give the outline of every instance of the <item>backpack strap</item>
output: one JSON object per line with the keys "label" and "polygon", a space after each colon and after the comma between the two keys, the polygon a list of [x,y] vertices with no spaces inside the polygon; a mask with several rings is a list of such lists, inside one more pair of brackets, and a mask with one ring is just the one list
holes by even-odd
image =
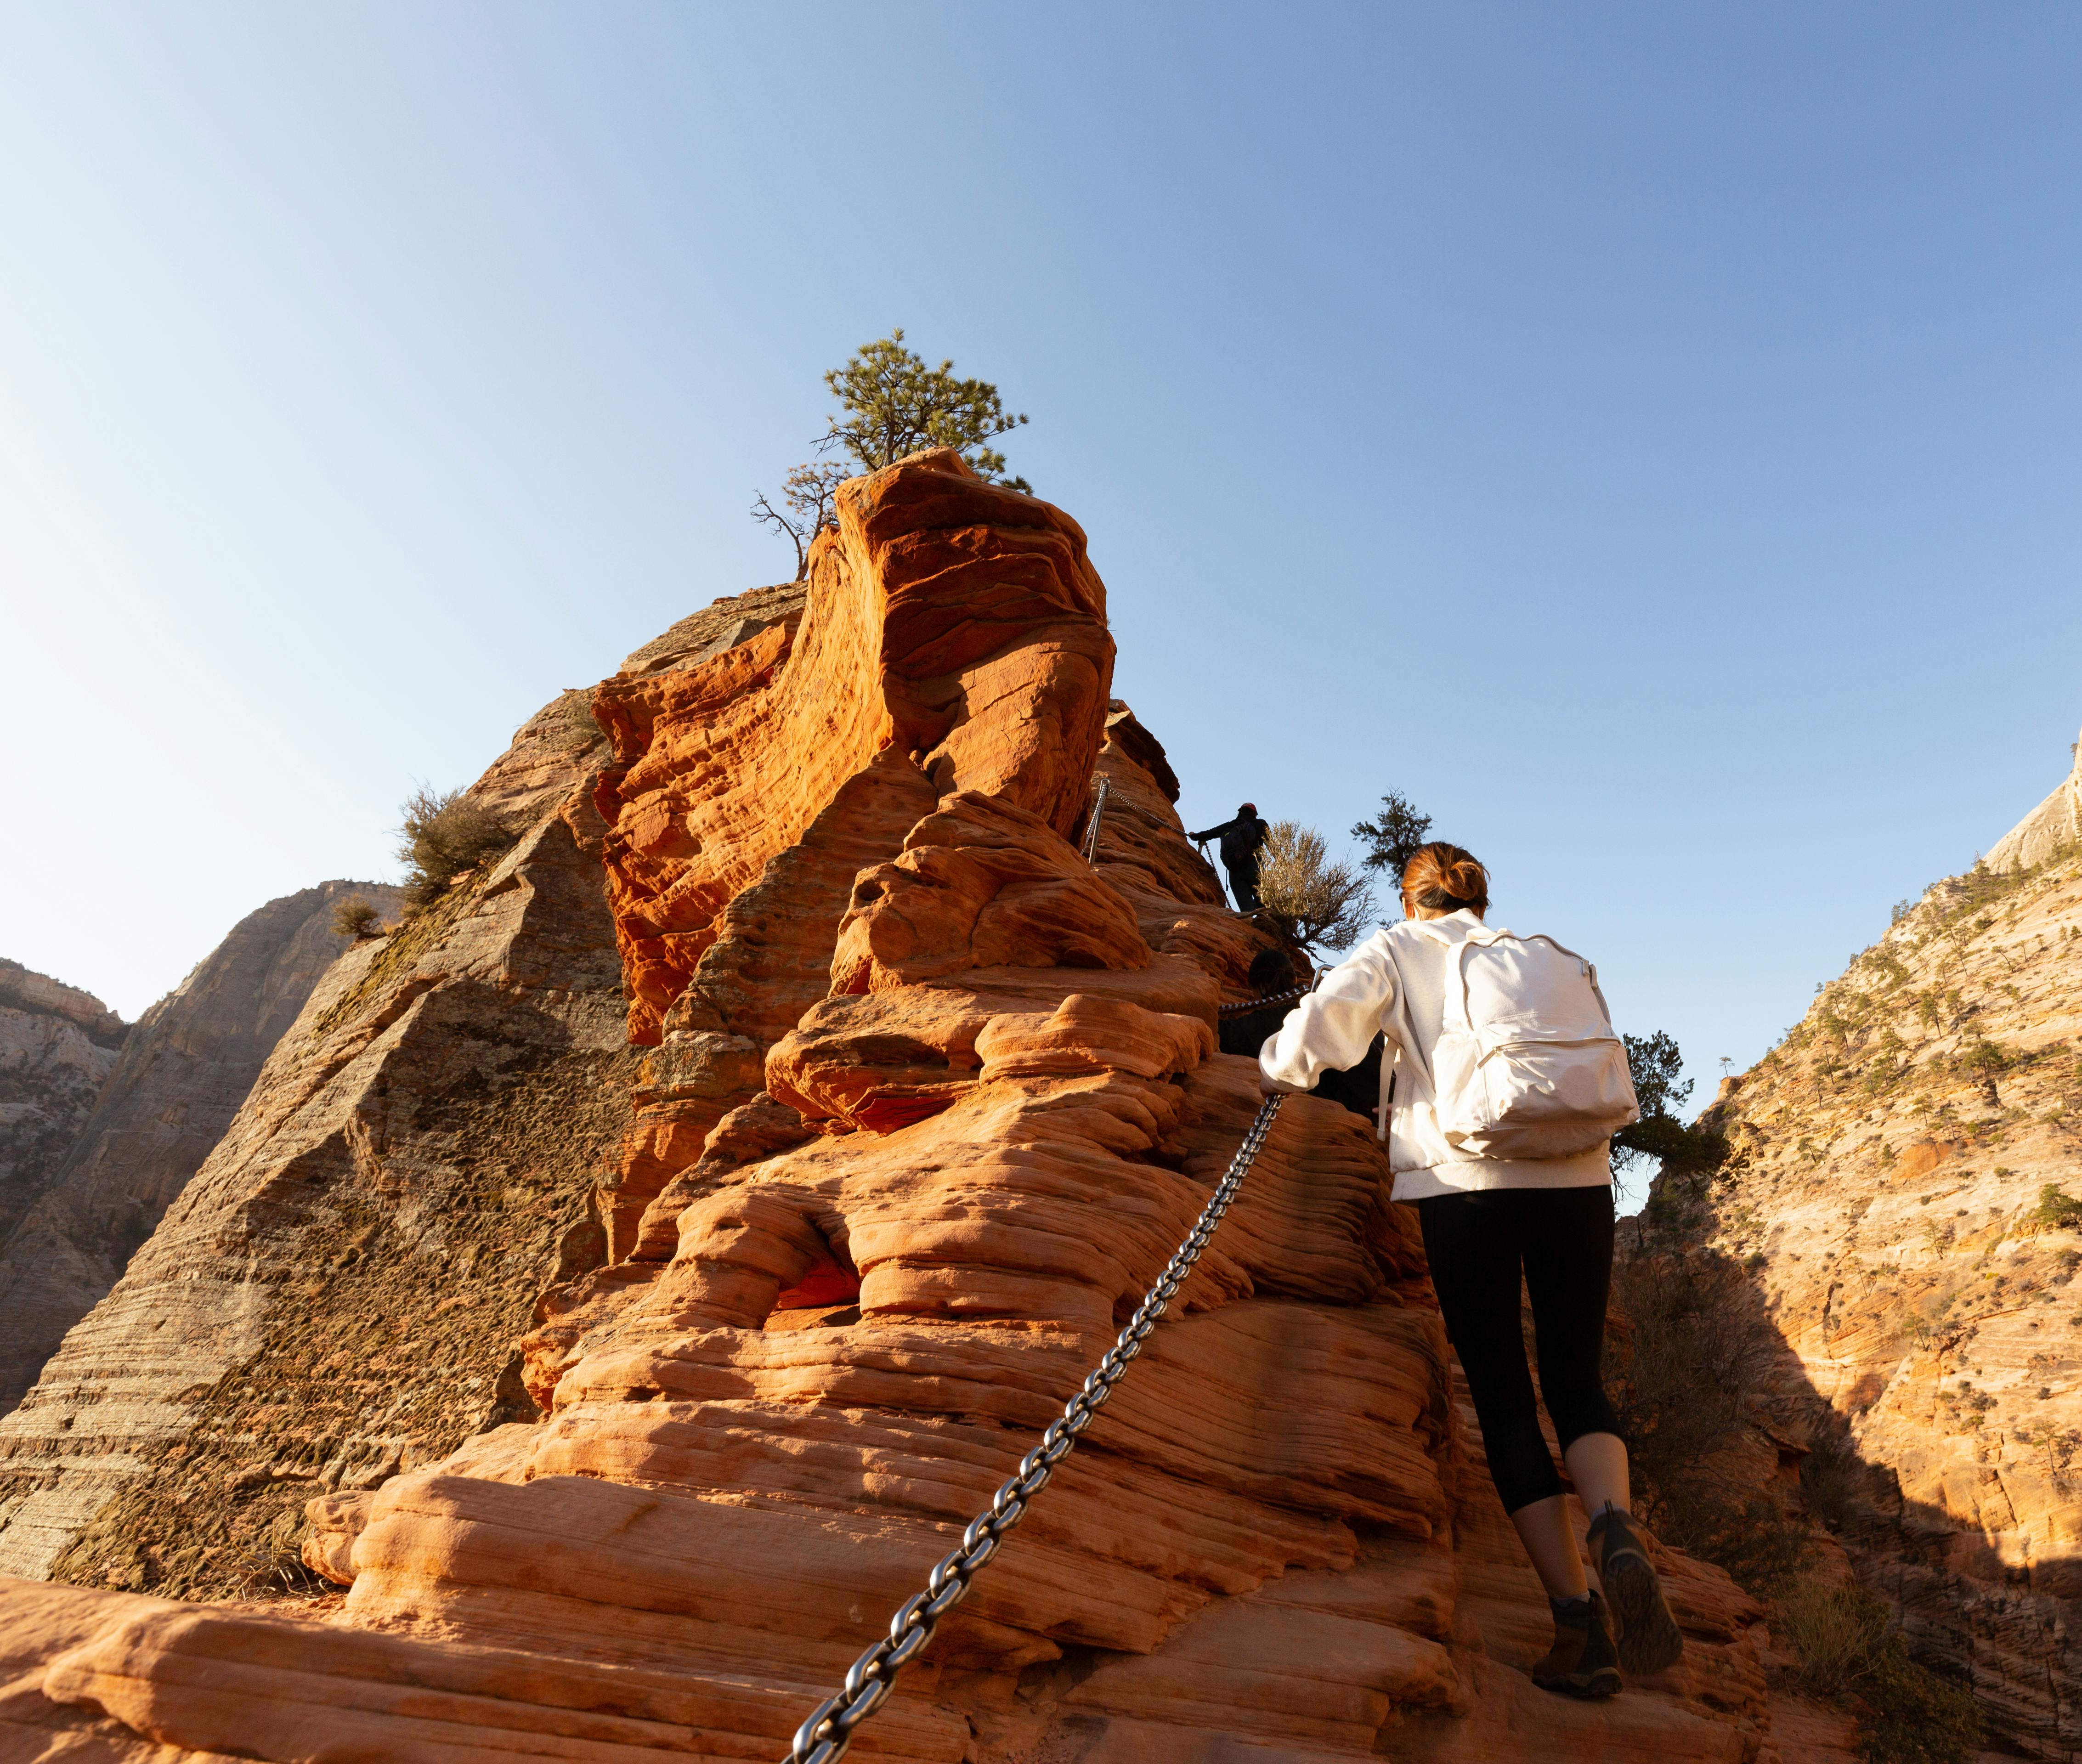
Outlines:
{"label": "backpack strap", "polygon": [[1392,937],[1382,939],[1389,960],[1394,969],[1396,985],[1394,1017],[1396,1043],[1409,1062],[1422,1073],[1427,1088],[1435,1093],[1435,1078],[1421,1053],[1410,1011],[1408,984],[1394,954],[1394,940]]}

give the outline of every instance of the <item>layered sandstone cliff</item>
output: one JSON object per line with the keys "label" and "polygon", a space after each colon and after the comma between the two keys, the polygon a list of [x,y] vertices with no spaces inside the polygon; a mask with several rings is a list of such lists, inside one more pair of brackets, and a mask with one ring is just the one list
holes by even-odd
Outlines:
{"label": "layered sandstone cliff", "polygon": [[[70,1526],[61,1586],[0,1587],[0,1758],[480,1760],[773,1757],[1016,1465],[1187,1230],[1257,1106],[1253,1063],[1216,1052],[1215,1020],[1266,937],[1232,914],[1180,828],[1161,747],[1112,700],[1104,590],[1068,516],[929,454],[844,486],[799,608],[726,609],[659,666],[639,659],[592,697],[612,748],[569,745],[571,784],[504,864],[457,889],[385,949],[343,961],[281,1044],[223,1148],[1,1437],[36,1476],[0,1542]],[[1387,1203],[1381,1152],[1359,1118],[1328,1101],[1288,1101],[1234,1211],[1128,1380],[858,1744],[860,1756],[999,1764],[1039,1760],[1776,1759],[1759,1610],[1717,1571],[1667,1558],[1688,1659],[1613,1704],[1587,1707],[1535,1691],[1522,1669],[1547,1642],[1546,1606],[1488,1487],[1406,1212]],[[333,1612],[188,1605],[108,1587],[214,1592],[267,1514],[266,1534],[348,1591]],[[550,1276],[499,1403],[466,1416],[456,1392],[501,1366],[520,1290]],[[505,775],[530,777],[570,719],[552,705]],[[193,1307],[164,1350],[146,1341],[145,1302]],[[1095,770],[1112,781],[1092,865],[1079,856]],[[516,1222],[573,1218],[553,1269]],[[143,1349],[119,1389],[117,1349]]]}
{"label": "layered sandstone cliff", "polygon": [[357,895],[393,917],[401,904],[394,890],[369,884],[333,881],[271,902],[244,918],[175,991],[149,1009],[126,1034],[116,1062],[39,1197],[9,1227],[0,1223],[0,1415],[18,1404],[66,1332],[100,1300],[225,1131],[272,1048],[295,1018],[324,972],[351,942],[331,927],[335,906]]}
{"label": "layered sandstone cliff", "polygon": [[92,1110],[121,1046],[127,1026],[94,996],[28,970],[18,962],[0,959],[0,1245],[5,1242],[57,1179],[68,1151]]}
{"label": "layered sandstone cliff", "polygon": [[2082,1746],[2082,1658],[2070,1629],[2082,1592],[2082,848],[2060,833],[2061,791],[1996,848],[2006,859],[1937,884],[1815,999],[1803,1021],[1757,1067],[1727,1084],[1710,1117],[1730,1135],[1733,1156],[1716,1181],[1663,1178],[1646,1215],[1666,1240],[1708,1246],[1740,1259],[1789,1349],[1773,1400],[1783,1438],[1822,1445],[1840,1427],[1872,1475],[1854,1479],[1835,1519],[1863,1579],[1899,1602],[1919,1654],[1972,1686],[1992,1724],[2030,1756],[2066,1759]]}

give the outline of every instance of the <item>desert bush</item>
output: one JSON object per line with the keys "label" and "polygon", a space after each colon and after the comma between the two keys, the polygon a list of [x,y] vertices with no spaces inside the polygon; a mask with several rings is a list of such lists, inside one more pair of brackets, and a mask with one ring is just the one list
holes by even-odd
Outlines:
{"label": "desert bush", "polygon": [[550,738],[562,751],[583,752],[607,739],[592,714],[592,692],[587,688],[571,688],[561,694],[554,705],[554,731]]}
{"label": "desert bush", "polygon": [[[2029,1216],[2032,1221],[2045,1229],[2082,1231],[2082,1204],[2055,1183],[2042,1185],[2037,1205]],[[1997,1175],[2008,1173],[1999,1168]]]}
{"label": "desert bush", "polygon": [[411,905],[422,907],[438,899],[459,874],[471,870],[505,853],[518,838],[497,817],[462,789],[441,794],[424,785],[415,789],[402,806],[397,855],[407,868],[405,890]]}
{"label": "desert bush", "polygon": [[1938,1677],[1911,1657],[1902,1635],[1893,1630],[1886,1604],[1860,1585],[1831,1586],[1808,1579],[1789,1586],[1775,1602],[1773,1628],[1799,1661],[1800,1676],[1810,1690],[1833,1701],[1854,1696],[1860,1709],[1861,1754],[1869,1764],[1968,1764],[1978,1750],[1981,1724],[1971,1693]]}
{"label": "desert bush", "polygon": [[1886,1608],[1878,1598],[1859,1585],[1832,1586],[1810,1579],[1789,1588],[1775,1605],[1773,1629],[1799,1661],[1801,1675],[1808,1688],[1831,1699],[1843,1696],[1866,1671],[1886,1640],[1889,1626]]}
{"label": "desert bush", "polygon": [[354,895],[335,904],[331,924],[335,934],[357,940],[377,935],[380,928],[380,916],[375,904],[363,895]]}
{"label": "desert bush", "polygon": [[1868,1472],[1849,1438],[1841,1418],[1831,1413],[1809,1442],[1810,1454],[1800,1467],[1800,1488],[1810,1513],[1832,1526],[1840,1527],[1848,1522],[1867,1490]]}
{"label": "desert bush", "polygon": [[1799,1573],[1814,1546],[1806,1526],[1770,1489],[1761,1491],[1743,1477],[1734,1447],[1749,1424],[1751,1408],[1768,1383],[1781,1342],[1742,1269],[1723,1257],[1637,1256],[1614,1265],[1615,1295],[1632,1325],[1627,1359],[1614,1393],[1642,1508],[1660,1536],[1722,1567],[1751,1590],[1767,1593]]}
{"label": "desert bush", "polygon": [[1376,920],[1376,903],[1373,890],[1359,871],[1349,864],[1330,862],[1323,836],[1292,821],[1274,823],[1260,851],[1258,892],[1262,910],[1283,934],[1300,945],[1341,949],[1349,947]]}

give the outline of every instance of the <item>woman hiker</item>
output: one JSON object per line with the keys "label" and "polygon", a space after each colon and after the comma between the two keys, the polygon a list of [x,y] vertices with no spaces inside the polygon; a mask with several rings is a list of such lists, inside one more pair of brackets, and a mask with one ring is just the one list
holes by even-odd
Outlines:
{"label": "woman hiker", "polygon": [[[1531,1673],[1541,1687],[1583,1697],[1609,1696],[1621,1688],[1618,1667],[1645,1674],[1674,1664],[1684,1645],[1629,1509],[1629,1459],[1601,1381],[1600,1362],[1615,1230],[1608,1139],[1572,1156],[1512,1160],[1471,1156],[1444,1138],[1429,1081],[1446,1017],[1448,976],[1459,982],[1462,949],[1488,907],[1488,873],[1466,850],[1439,841],[1421,847],[1406,865],[1401,886],[1406,919],[1371,937],[1295,1008],[1259,1053],[1265,1093],[1305,1092],[1326,1067],[1349,1067],[1384,1033],[1395,1083],[1386,1113],[1395,1201],[1414,1202],[1443,1318],[1468,1380],[1496,1489],[1548,1593],[1556,1625],[1555,1644]],[[1591,1520],[1588,1543],[1604,1595],[1588,1587],[1557,1470],[1540,1426],[1520,1330],[1520,1269],[1533,1312],[1540,1386],[1572,1483]],[[1607,1624],[1608,1603],[1621,1631],[1616,1650]]]}

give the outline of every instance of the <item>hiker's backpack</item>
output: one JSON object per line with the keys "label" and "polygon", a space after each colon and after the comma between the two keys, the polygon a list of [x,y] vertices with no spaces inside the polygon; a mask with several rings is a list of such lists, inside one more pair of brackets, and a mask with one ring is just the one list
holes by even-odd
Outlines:
{"label": "hiker's backpack", "polygon": [[1432,1060],[1437,1120],[1448,1143],[1467,1156],[1491,1159],[1552,1159],[1587,1151],[1641,1116],[1623,1042],[1615,1032],[1591,963],[1549,938],[1478,927],[1449,955],[1443,1029]]}

